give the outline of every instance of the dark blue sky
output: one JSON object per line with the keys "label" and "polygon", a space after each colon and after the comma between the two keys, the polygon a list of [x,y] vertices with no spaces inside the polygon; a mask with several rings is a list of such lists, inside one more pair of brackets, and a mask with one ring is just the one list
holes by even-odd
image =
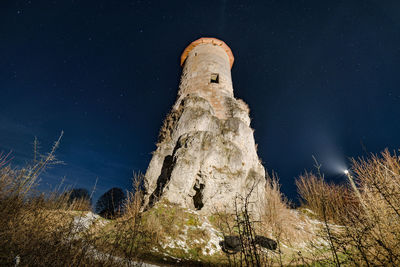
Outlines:
{"label": "dark blue sky", "polygon": [[13,151],[15,166],[32,159],[32,143],[35,135],[42,141],[42,152],[47,151],[63,129],[65,133],[57,156],[67,164],[50,169],[43,178],[43,185],[56,185],[65,175],[67,184],[90,189],[98,178],[96,196],[115,186],[129,188],[132,171],[146,171],[162,121],[175,101],[181,69],[179,65],[180,54],[189,43],[200,37],[214,37],[224,40],[231,48],[236,58],[232,71],[235,95],[249,104],[259,154],[268,170],[275,170],[280,177],[283,191],[289,198],[295,199],[294,177],[313,166],[312,154],[320,160],[329,177],[337,182],[341,182],[340,168],[344,168],[347,157],[364,156],[363,144],[368,152],[378,152],[387,147],[392,150],[400,148],[400,114],[400,1],[228,1],[67,1],[28,1],[4,0],[0,3],[0,150]]}

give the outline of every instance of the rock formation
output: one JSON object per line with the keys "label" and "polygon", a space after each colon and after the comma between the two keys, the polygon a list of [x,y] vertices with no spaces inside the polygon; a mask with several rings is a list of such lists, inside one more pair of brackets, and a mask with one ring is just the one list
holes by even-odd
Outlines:
{"label": "rock formation", "polygon": [[254,140],[253,131],[250,127],[249,108],[242,100],[234,98],[231,76],[231,69],[234,59],[233,55],[229,47],[223,42],[214,38],[200,38],[188,46],[182,54],[181,63],[183,70],[177,100],[170,113],[165,120],[160,132],[157,146],[145,175],[145,207],[151,207],[157,201],[164,199],[188,208],[199,210],[203,213],[211,213],[217,210],[233,210],[235,201],[235,197],[239,195],[244,196],[253,188],[251,200],[258,208],[263,206],[265,199],[265,171],[258,157]]}

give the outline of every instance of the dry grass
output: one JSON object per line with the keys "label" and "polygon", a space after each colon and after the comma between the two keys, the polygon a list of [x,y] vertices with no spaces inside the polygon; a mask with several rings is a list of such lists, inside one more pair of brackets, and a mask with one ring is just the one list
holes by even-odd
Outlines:
{"label": "dry grass", "polygon": [[[258,214],[262,214],[261,218],[252,216],[245,210],[246,203],[250,204],[250,196],[239,197],[236,201],[240,201],[236,213],[222,212],[215,213],[212,217],[213,224],[226,236],[241,236],[247,245],[243,245],[241,252],[234,255],[227,254],[227,264],[230,266],[257,266],[282,266],[312,263],[313,260],[305,259],[301,252],[305,250],[304,244],[317,238],[314,232],[314,227],[304,215],[297,211],[290,208],[290,204],[281,192],[279,181],[277,175],[273,173],[272,176],[267,176],[267,181],[265,191],[265,206],[261,207]],[[253,240],[255,235],[261,235],[272,239],[277,242],[277,251],[270,251],[251,244],[251,240]],[[253,259],[249,259],[248,255],[253,255]],[[258,265],[254,260],[258,258]],[[246,227],[248,231],[244,231]]]}
{"label": "dry grass", "polygon": [[[135,247],[130,244],[138,244],[136,237],[140,235],[137,230],[137,220],[131,220],[138,214],[135,210],[140,194],[132,195],[128,207],[125,221],[120,220],[106,236],[105,232],[89,230],[85,228],[77,230],[79,223],[84,221],[86,215],[90,209],[90,202],[86,199],[70,201],[68,193],[57,192],[47,195],[42,194],[36,191],[40,174],[49,166],[58,163],[55,153],[60,141],[61,135],[49,153],[43,156],[35,154],[35,158],[33,162],[20,169],[12,168],[9,164],[9,155],[0,154],[0,266],[7,266],[19,265],[24,266],[101,266],[133,265],[131,261],[137,257]],[[120,251],[124,251],[123,258],[118,258]],[[114,249],[108,249],[111,243]]]}
{"label": "dry grass", "polygon": [[153,231],[153,229],[148,229],[148,228],[142,219],[142,214],[141,210],[143,201],[143,195],[140,186],[142,182],[143,176],[142,174],[134,174],[133,182],[134,192],[128,192],[127,200],[124,206],[124,214],[112,222],[112,229],[106,229],[106,231],[101,231],[97,233],[100,237],[111,236],[111,240],[105,240],[108,245],[105,251],[108,253],[112,252],[126,259],[140,261],[140,258],[149,251],[154,246],[157,236]]}
{"label": "dry grass", "polygon": [[[332,255],[332,261],[335,265],[400,266],[400,158],[395,154],[391,154],[386,150],[379,155],[373,155],[369,158],[352,159],[352,174],[348,177],[353,186],[339,186],[328,184],[318,177],[308,174],[301,177],[297,182],[298,188],[305,204],[312,209],[325,223],[325,238],[329,242]],[[341,227],[332,227],[327,221],[334,221]]]}
{"label": "dry grass", "polygon": [[299,222],[299,219],[293,211],[289,207],[289,203],[283,195],[280,190],[280,186],[279,181],[277,176],[273,173],[271,177],[269,176],[267,177],[266,194],[266,204],[263,211],[264,216],[261,221],[261,225],[263,229],[267,229],[267,231],[270,231],[271,237],[275,238],[281,242],[295,242],[305,237],[296,230],[296,226]]}
{"label": "dry grass", "polygon": [[257,232],[273,239],[277,241],[278,245],[277,251],[273,253],[269,252],[265,260],[265,266],[307,265],[318,261],[319,257],[310,257],[307,246],[319,238],[315,233],[316,225],[306,216],[297,210],[290,208],[290,204],[280,190],[279,178],[273,172],[271,176],[267,176],[266,195],[266,204],[264,208],[264,215],[257,227]]}
{"label": "dry grass", "polygon": [[[0,265],[5,266],[15,265],[16,261],[23,266],[108,266],[131,265],[140,259],[152,257],[154,261],[161,261],[165,255],[160,244],[176,240],[185,235],[191,240],[202,240],[207,243],[209,237],[206,231],[199,226],[203,223],[196,214],[187,211],[171,203],[158,202],[153,209],[141,213],[143,196],[140,190],[142,175],[136,175],[134,181],[134,192],[129,193],[123,216],[117,219],[94,224],[91,228],[77,231],[76,221],[83,220],[90,209],[89,200],[77,200],[70,203],[68,194],[55,192],[49,195],[44,195],[36,191],[39,176],[49,166],[58,162],[54,155],[60,140],[58,140],[51,151],[44,156],[35,156],[33,163],[20,169],[12,168],[9,164],[9,155],[0,154]],[[261,212],[265,215],[259,220],[247,219],[247,226],[251,235],[263,235],[278,241],[278,251],[273,253],[262,251],[249,251],[259,255],[264,265],[301,264],[305,265],[313,263],[339,265],[400,266],[400,158],[395,154],[391,154],[386,150],[380,155],[373,155],[366,159],[362,158],[352,161],[352,180],[355,186],[328,184],[321,174],[306,173],[295,181],[304,206],[308,207],[322,223],[319,234],[326,242],[324,246],[315,245],[315,250],[306,255],[296,255],[296,243],[309,241],[316,237],[311,229],[305,229],[308,223],[298,212],[290,209],[289,204],[280,191],[279,181],[275,175],[267,178],[266,205]],[[235,214],[219,214],[208,217],[209,221],[218,226],[227,235],[237,235],[247,212],[240,211]],[[189,251],[167,250],[172,255],[185,259],[205,260],[201,253],[206,243],[197,243]],[[232,264],[231,258],[224,261],[218,254],[214,259],[208,259],[204,262],[216,264]],[[294,254],[285,254],[283,245],[289,246]],[[236,258],[232,265],[244,263],[240,258]],[[153,253],[155,248],[160,249],[159,253]]]}
{"label": "dry grass", "polygon": [[73,236],[73,216],[68,212],[78,203],[68,206],[66,197],[53,195],[46,197],[41,194],[34,194],[33,191],[35,187],[35,176],[29,176],[30,171],[25,169],[21,170],[14,170],[8,166],[3,166],[0,170],[0,265],[12,265],[16,261],[20,261],[20,264],[28,266],[41,266],[60,265],[64,262],[73,264],[79,262],[86,262],[95,264],[95,261],[88,261],[86,256],[82,249],[85,245],[82,241],[67,239]]}
{"label": "dry grass", "polygon": [[341,222],[345,227],[345,231],[339,233],[338,238],[339,238],[338,247],[343,250],[350,246],[355,247],[354,251],[351,252],[349,257],[353,262],[358,264],[381,265],[389,265],[398,266],[400,262],[400,176],[400,159],[396,154],[392,154],[386,149],[380,156],[374,154],[368,159],[359,158],[358,160],[352,159],[352,169],[354,173],[354,180],[357,186],[357,192],[353,192],[359,199],[361,206],[358,212],[353,211],[349,211],[341,217]]}
{"label": "dry grass", "polygon": [[325,216],[328,221],[338,222],[344,210],[357,210],[359,206],[358,200],[351,191],[348,186],[335,184],[326,182],[323,176],[309,172],[307,172],[300,176],[295,182],[297,187],[298,193],[301,198],[302,205],[315,212],[318,219],[323,220]]}

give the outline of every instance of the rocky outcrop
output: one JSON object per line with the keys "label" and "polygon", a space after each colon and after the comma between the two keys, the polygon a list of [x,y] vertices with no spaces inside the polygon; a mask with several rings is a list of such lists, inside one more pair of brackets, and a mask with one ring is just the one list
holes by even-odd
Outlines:
{"label": "rocky outcrop", "polygon": [[160,133],[158,144],[145,176],[145,185],[146,191],[145,206],[152,206],[158,199],[165,198],[171,202],[180,204],[185,207],[210,212],[227,208],[232,210],[236,195],[245,196],[253,186],[252,199],[261,205],[264,201],[265,171],[258,158],[253,135],[253,130],[249,127],[250,121],[247,105],[242,101],[233,98],[227,99],[231,116],[225,120],[221,120],[216,117],[210,104],[204,98],[191,94],[181,100],[177,109],[172,111],[165,121]]}

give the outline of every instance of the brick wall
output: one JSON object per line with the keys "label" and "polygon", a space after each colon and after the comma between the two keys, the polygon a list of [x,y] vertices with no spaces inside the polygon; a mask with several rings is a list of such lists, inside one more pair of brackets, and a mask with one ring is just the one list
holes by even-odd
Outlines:
{"label": "brick wall", "polygon": [[[190,51],[183,65],[183,69],[180,86],[178,94],[178,99],[182,99],[189,94],[196,94],[208,100],[212,107],[216,116],[221,119],[226,119],[229,113],[225,104],[225,97],[233,97],[233,88],[232,84],[230,60],[225,50],[220,46],[209,43],[202,44],[199,44]],[[211,82],[212,74],[218,74],[218,83]]]}

